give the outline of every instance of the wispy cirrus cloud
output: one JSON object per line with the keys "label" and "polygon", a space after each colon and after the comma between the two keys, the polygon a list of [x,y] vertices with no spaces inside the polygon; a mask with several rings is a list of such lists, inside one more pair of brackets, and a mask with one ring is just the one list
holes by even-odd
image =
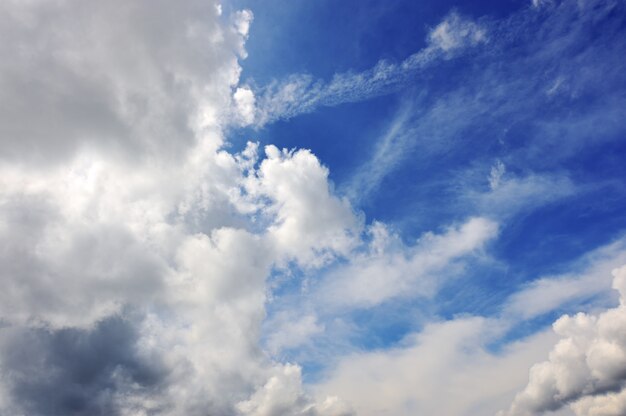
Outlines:
{"label": "wispy cirrus cloud", "polygon": [[466,49],[488,41],[488,29],[484,26],[454,12],[431,30],[427,40],[427,46],[399,63],[380,61],[372,68],[361,72],[336,74],[328,83],[306,74],[295,74],[284,80],[276,81],[266,86],[254,89],[256,108],[253,125],[261,126],[279,119],[288,119],[303,113],[309,113],[321,106],[333,106],[343,103],[360,101],[396,91],[419,76],[420,72],[433,66],[437,61],[450,58]]}

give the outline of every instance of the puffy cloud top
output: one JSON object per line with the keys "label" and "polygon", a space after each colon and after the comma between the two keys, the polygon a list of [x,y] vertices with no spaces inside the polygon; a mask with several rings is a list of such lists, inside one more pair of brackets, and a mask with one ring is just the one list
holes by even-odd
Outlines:
{"label": "puffy cloud top", "polygon": [[622,415],[626,406],[626,397],[623,390],[626,379],[626,266],[613,271],[614,278],[613,287],[620,293],[620,305],[597,316],[578,312],[575,316],[564,315],[553,324],[554,331],[562,337],[550,354],[548,361],[534,365],[530,371],[530,380],[525,389],[517,395],[509,410],[501,415],[519,416],[532,415],[556,409],[569,404],[577,415],[593,415],[616,416]]}

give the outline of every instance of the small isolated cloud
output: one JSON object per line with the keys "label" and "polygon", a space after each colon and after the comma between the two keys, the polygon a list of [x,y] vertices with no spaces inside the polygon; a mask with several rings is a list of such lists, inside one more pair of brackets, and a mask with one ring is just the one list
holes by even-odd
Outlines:
{"label": "small isolated cloud", "polygon": [[554,330],[561,338],[552,350],[547,361],[534,365],[530,371],[529,382],[525,389],[516,396],[509,410],[500,414],[504,416],[531,416],[558,409],[570,404],[572,409],[577,415],[584,416],[594,415],[617,416],[623,415],[625,404],[623,391],[626,380],[626,265],[613,271],[613,287],[620,295],[620,305],[597,315],[579,313],[573,316],[565,315],[558,319],[553,326]]}
{"label": "small isolated cloud", "polygon": [[506,171],[505,165],[500,161],[496,161],[496,163],[492,166],[489,177],[489,184],[492,191],[499,187],[501,180],[504,175]]}
{"label": "small isolated cloud", "polygon": [[432,29],[429,35],[429,45],[433,48],[448,52],[465,47],[474,46],[480,43],[487,41],[487,33],[486,29],[477,23],[463,17],[456,13],[452,13],[447,17],[438,25]]}

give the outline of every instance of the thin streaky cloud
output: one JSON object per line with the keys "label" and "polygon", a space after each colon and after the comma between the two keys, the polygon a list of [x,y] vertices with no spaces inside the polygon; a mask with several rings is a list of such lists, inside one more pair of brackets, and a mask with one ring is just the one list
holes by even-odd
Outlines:
{"label": "thin streaky cloud", "polygon": [[282,119],[288,119],[304,113],[309,113],[321,106],[335,106],[343,103],[356,102],[397,91],[420,76],[420,72],[431,67],[440,60],[450,58],[460,53],[464,49],[487,42],[488,36],[487,28],[454,12],[431,30],[427,40],[427,46],[399,63],[394,63],[382,60],[377,63],[374,67],[364,71],[355,73],[351,72],[336,74],[327,82],[317,79],[307,74],[295,74],[282,81],[276,81],[257,90],[256,95],[257,107],[253,123],[258,127]]}

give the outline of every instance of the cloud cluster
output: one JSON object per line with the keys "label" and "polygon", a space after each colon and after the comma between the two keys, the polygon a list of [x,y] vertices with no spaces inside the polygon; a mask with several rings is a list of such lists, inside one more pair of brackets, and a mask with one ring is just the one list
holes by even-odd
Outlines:
{"label": "cloud cluster", "polygon": [[[440,282],[463,268],[468,257],[480,257],[488,243],[498,235],[499,225],[485,216],[474,216],[406,245],[382,223],[367,226],[348,201],[334,193],[328,170],[310,150],[287,150],[250,143],[240,152],[229,152],[223,134],[228,125],[259,125],[329,105],[359,100],[395,90],[431,63],[487,42],[486,28],[453,13],[431,31],[426,48],[397,65],[383,62],[363,73],[339,74],[327,84],[299,74],[260,92],[240,83],[240,64],[253,15],[246,9],[225,17],[217,1],[7,1],[0,4],[0,246],[0,413],[14,415],[171,415],[340,416],[354,413],[342,398],[347,397],[362,414],[442,413],[454,414],[469,409],[479,414],[508,399],[520,382],[508,376],[536,361],[550,340],[550,333],[507,347],[501,355],[488,353],[484,339],[493,340],[501,323],[484,318],[464,318],[428,325],[423,333],[406,338],[403,348],[343,356],[339,367],[313,395],[304,388],[300,366],[277,361],[270,355],[301,345],[326,330],[325,317],[298,307],[278,311],[264,352],[262,331],[271,290],[268,279],[293,267],[304,272],[319,272],[320,279],[311,284],[314,305],[351,310],[370,308],[398,298],[434,295]],[[554,327],[562,337],[550,360],[532,370],[530,386],[515,399],[511,414],[555,408],[568,403],[579,414],[621,414],[624,404],[624,270],[615,277],[623,305],[596,317],[585,314],[562,318]],[[501,168],[492,175],[492,196],[480,199],[493,206],[512,195],[525,196],[570,184],[568,180],[510,179]],[[405,142],[408,116],[396,119],[373,164],[386,165],[356,183],[359,190],[372,191],[404,147],[393,148],[399,136]],[[460,399],[429,401],[450,385]],[[440,123],[447,106],[438,106],[431,119]],[[485,376],[497,382],[482,387],[474,379]],[[521,295],[510,302],[510,312],[527,299]],[[586,280],[572,290],[573,297],[586,289]],[[544,311],[540,298],[530,316]],[[424,380],[432,385],[413,391]]]}
{"label": "cloud cluster", "polygon": [[1,62],[0,71],[0,276],[4,288],[0,293],[0,414],[178,415],[293,414],[336,415],[349,413],[337,398],[315,403],[304,393],[298,366],[273,362],[258,345],[267,295],[266,281],[272,269],[294,261],[304,267],[317,267],[349,251],[360,231],[360,221],[346,201],[333,195],[326,170],[310,151],[286,152],[269,146],[261,159],[253,143],[240,153],[224,151],[223,128],[246,118],[250,97],[238,83],[243,49],[253,14],[245,10],[224,17],[218,3],[192,0],[177,2],[4,2],[0,7]]}
{"label": "cloud cluster", "polygon": [[614,276],[613,287],[620,293],[620,305],[596,316],[591,314],[579,313],[573,316],[566,315],[557,320],[553,326],[554,330],[561,338],[551,351],[549,360],[535,365],[531,368],[529,382],[525,389],[516,396],[509,410],[501,415],[519,416],[540,414],[570,404],[573,411],[578,415],[620,416],[626,408],[625,396],[623,392],[626,381],[626,266],[612,272]]}

